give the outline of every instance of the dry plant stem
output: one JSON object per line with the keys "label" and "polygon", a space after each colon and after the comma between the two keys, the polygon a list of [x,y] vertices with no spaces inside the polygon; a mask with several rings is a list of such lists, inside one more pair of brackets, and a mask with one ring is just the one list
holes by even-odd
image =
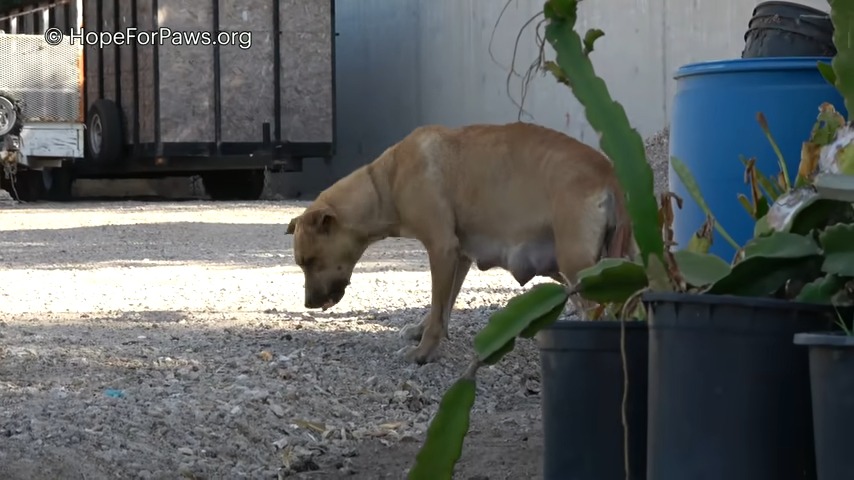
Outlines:
{"label": "dry plant stem", "polygon": [[628,446],[628,427],[626,410],[629,384],[627,372],[627,360],[625,340],[625,317],[620,319],[621,325],[621,336],[620,343],[624,384],[624,388],[621,409],[621,417],[624,433],[624,465],[626,480],[629,480],[630,476]]}
{"label": "dry plant stem", "polygon": [[476,356],[471,362],[462,376],[463,379],[472,380],[476,380],[476,374],[479,368],[484,365]]}
{"label": "dry plant stem", "polygon": [[[516,35],[511,63],[509,67],[502,65],[495,57],[492,51],[492,45],[496,31],[500,22],[513,0],[507,0],[498,17],[495,23],[492,31],[488,49],[491,59],[500,67],[508,69],[505,85],[507,95],[510,100],[519,110],[517,117],[520,121],[523,114],[533,118],[531,114],[524,109],[524,104],[530,82],[533,78],[533,74],[539,70],[544,58],[544,47],[545,43],[540,34],[540,28],[546,21],[544,18],[536,25],[535,30],[537,39],[535,43],[537,46],[538,52],[537,59],[531,63],[523,76],[515,70],[516,59],[518,55],[518,50],[521,38],[525,30],[529,26],[538,18],[544,14],[541,12],[537,13],[526,21],[522,26]],[[510,93],[510,86],[511,80],[514,76],[522,79],[522,88],[521,99],[518,103]]]}
{"label": "dry plant stem", "polygon": [[624,454],[624,469],[626,480],[630,480],[629,436],[628,424],[627,417],[627,409],[629,385],[626,346],[626,338],[625,325],[627,312],[634,311],[633,307],[642,294],[649,289],[644,289],[635,293],[626,301],[620,314],[621,330],[620,343],[623,377],[624,382],[621,409],[621,418],[624,436],[623,440]]}
{"label": "dry plant stem", "polygon": [[500,63],[495,56],[492,49],[494,38],[499,24],[505,13],[511,4],[515,0],[507,0],[507,1],[499,14],[498,18],[497,18],[490,36],[490,40],[488,46],[488,52],[492,61],[497,65],[502,68],[506,68],[513,69],[512,65],[508,67]]}

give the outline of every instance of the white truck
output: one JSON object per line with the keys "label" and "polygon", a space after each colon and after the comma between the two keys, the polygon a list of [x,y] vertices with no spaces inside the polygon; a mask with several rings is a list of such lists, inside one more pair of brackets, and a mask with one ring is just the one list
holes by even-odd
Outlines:
{"label": "white truck", "polygon": [[43,35],[10,34],[3,32],[0,37],[0,187],[10,192],[14,198],[25,201],[42,199],[65,200],[71,196],[71,164],[85,156],[85,117],[84,113],[82,47],[69,42],[58,45],[49,45]]}

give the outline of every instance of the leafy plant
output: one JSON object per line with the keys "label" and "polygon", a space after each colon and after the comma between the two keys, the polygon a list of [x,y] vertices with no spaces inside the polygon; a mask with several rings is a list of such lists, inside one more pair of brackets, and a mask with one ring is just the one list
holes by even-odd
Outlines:
{"label": "leafy plant", "polygon": [[[468,370],[445,394],[409,475],[410,479],[450,479],[461,453],[475,396],[477,368],[496,362],[513,349],[517,338],[530,338],[556,320],[572,293],[599,303],[597,314],[609,312],[623,319],[640,315],[638,296],[648,290],[707,294],[775,297],[822,304],[854,304],[854,175],[854,128],[825,105],[820,111],[818,121],[803,149],[797,177],[793,180],[762,116],[758,119],[777,155],[781,173],[775,178],[767,177],[756,169],[754,160],[743,160],[752,198],[737,197],[756,221],[756,236],[741,249],[715,220],[690,172],[678,158],[670,161],[689,193],[707,214],[707,220],[684,247],[674,251],[672,224],[674,202],[679,209],[684,200],[671,193],[664,194],[656,206],[651,168],[646,160],[642,138],[630,124],[623,107],[612,99],[604,81],[596,74],[589,56],[596,41],[605,33],[593,28],[582,37],[574,30],[579,0],[547,0],[544,5],[545,39],[555,51],[555,61],[544,61],[542,66],[560,82],[568,86],[584,108],[588,122],[600,136],[600,147],[613,161],[618,179],[627,197],[627,206],[640,259],[608,258],[581,272],[573,289],[556,284],[542,284],[511,300],[474,339],[476,356]],[[827,79],[842,93],[849,110],[854,107],[854,51],[848,43],[854,19],[854,1],[830,0],[837,54],[832,63],[818,66]],[[709,254],[714,229],[739,251],[732,263]]]}
{"label": "leafy plant", "polygon": [[[600,302],[596,315],[603,315],[608,311],[623,318],[641,313],[632,300],[636,293],[649,285],[661,290],[676,290],[678,276],[672,266],[675,258],[666,247],[666,240],[671,239],[672,199],[681,204],[679,197],[665,195],[658,207],[654,194],[653,173],[647,162],[642,137],[631,126],[623,107],[612,99],[603,80],[597,76],[589,57],[596,39],[605,35],[601,30],[592,29],[582,38],[574,31],[578,0],[547,0],[544,6],[545,38],[556,52],[556,60],[543,63],[543,67],[571,89],[583,106],[589,122],[600,134],[600,147],[614,162],[616,173],[629,201],[627,205],[640,259],[608,259],[584,273],[580,286],[572,290],[558,284],[542,284],[511,300],[505,308],[492,315],[488,324],[474,339],[476,356],[467,372],[446,393],[428,430],[426,439],[409,474],[410,479],[451,479],[453,467],[461,454],[462,441],[468,430],[469,412],[473,402],[477,370],[480,366],[494,363],[513,348],[517,338],[531,338],[541,329],[553,323],[563,310],[570,295],[583,290],[588,298],[597,298]],[[718,279],[726,264],[707,254],[711,228],[702,229],[692,242],[693,250],[681,256],[686,265],[697,272],[688,278]]]}

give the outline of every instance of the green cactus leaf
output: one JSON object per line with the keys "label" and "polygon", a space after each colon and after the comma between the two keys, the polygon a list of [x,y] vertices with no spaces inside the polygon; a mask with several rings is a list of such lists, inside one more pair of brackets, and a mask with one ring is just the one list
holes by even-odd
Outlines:
{"label": "green cactus leaf", "polygon": [[854,225],[850,224],[838,224],[827,227],[819,236],[819,241],[824,251],[824,262],[822,266],[822,270],[827,273],[850,277],[854,277]]}
{"label": "green cactus leaf", "polygon": [[604,36],[605,34],[602,30],[598,29],[591,29],[586,32],[583,42],[584,46],[584,54],[587,55],[592,52],[594,48],[594,44],[596,40]]}
{"label": "green cactus leaf", "polygon": [[[676,157],[671,157],[671,166],[688,191],[692,198],[707,216],[714,216],[705,201],[703,197],[698,184],[687,166],[681,160]],[[718,222],[715,222],[715,230],[736,250],[740,247],[724,229]]]}
{"label": "green cactus leaf", "polygon": [[851,48],[852,36],[854,36],[854,3],[850,0],[828,0],[830,8],[830,17],[834,27],[833,42],[837,49],[837,53],[833,58],[831,64],[836,78],[834,84],[844,100],[846,108],[850,115],[854,115],[854,49]]}
{"label": "green cactus leaf", "polygon": [[648,286],[648,280],[646,272],[643,266],[625,259],[609,258],[604,258],[595,265],[579,272],[577,276],[577,287],[579,294],[584,298],[600,303],[624,303],[633,295]]}
{"label": "green cactus leaf", "polygon": [[836,76],[831,64],[820,61],[817,64],[818,69],[825,80],[831,85],[835,85],[836,81]]}
{"label": "green cactus leaf", "polygon": [[827,275],[813,281],[805,285],[798,295],[794,299],[799,302],[821,304],[833,304],[833,300],[837,293],[845,286],[845,280],[836,275]]}
{"label": "green cactus leaf", "polygon": [[498,361],[502,356],[512,350],[512,346],[508,347],[509,343],[514,342],[516,337],[527,330],[531,325],[536,323],[541,328],[557,319],[554,313],[556,309],[563,308],[569,296],[565,286],[557,283],[542,283],[511,299],[505,307],[492,314],[488,324],[474,337],[474,347],[480,361],[493,363]]}
{"label": "green cactus leaf", "polygon": [[806,278],[810,280],[814,279],[821,262],[821,250],[817,244],[808,237],[785,232],[775,232],[767,236],[753,239],[744,248],[744,258],[733,267],[729,274],[718,280],[708,288],[706,293],[713,294],[763,297],[775,293],[791,279]]}
{"label": "green cactus leaf", "polygon": [[754,239],[747,243],[744,247],[744,254],[745,258],[755,257],[776,258],[790,259],[810,257],[821,254],[821,250],[818,244],[809,237],[787,232],[777,232],[766,237]]}
{"label": "green cactus leaf", "polygon": [[730,265],[718,257],[707,253],[698,253],[687,250],[681,250],[673,253],[675,260],[680,272],[686,283],[695,287],[704,287],[714,283],[729,274],[731,270]]}
{"label": "green cactus leaf", "polygon": [[576,18],[577,0],[549,0],[546,4],[550,11],[545,29],[545,37],[556,53],[555,61],[562,73],[557,80],[567,83],[575,96],[584,108],[586,118],[593,129],[600,134],[600,147],[614,163],[617,176],[627,198],[631,199],[627,204],[635,238],[644,266],[650,266],[650,256],[657,257],[659,263],[651,273],[651,281],[658,287],[665,289],[669,288],[665,278],[660,278],[661,270],[657,267],[664,264],[664,243],[660,233],[652,170],[646,159],[643,139],[631,125],[623,107],[612,99],[605,82],[597,76],[590,58],[585,53],[585,45],[578,33],[574,30]]}
{"label": "green cactus leaf", "polygon": [[470,425],[470,413],[476,397],[476,383],[474,379],[466,378],[461,378],[450,387],[443,396],[435,416],[428,427],[425,441],[418,453],[415,462],[408,475],[408,480],[452,480],[454,467],[461,455],[464,440]]}
{"label": "green cactus leaf", "polygon": [[529,339],[533,338],[539,331],[555,322],[564,310],[565,304],[562,303],[557,306],[551,311],[540,317],[540,318],[533,321],[519,334],[519,337]]}
{"label": "green cactus leaf", "polygon": [[795,258],[797,259],[759,257],[746,258],[735,265],[730,273],[710,286],[705,293],[717,295],[729,295],[753,297],[765,297],[779,291],[790,280],[801,278],[813,279],[820,264],[820,257]]}
{"label": "green cactus leaf", "polygon": [[837,154],[837,159],[841,175],[854,175],[854,143],[850,143],[842,148]]}

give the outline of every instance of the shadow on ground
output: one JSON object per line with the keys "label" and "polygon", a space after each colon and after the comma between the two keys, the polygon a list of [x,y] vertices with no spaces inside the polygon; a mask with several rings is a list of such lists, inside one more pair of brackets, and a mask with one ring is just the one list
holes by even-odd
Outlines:
{"label": "shadow on ground", "polygon": [[[475,325],[452,325],[439,362],[419,367],[405,363],[394,352],[408,343],[398,337],[396,317],[417,317],[424,309],[389,311],[374,318],[343,321],[332,315],[306,318],[283,312],[234,316],[233,311],[200,315],[177,311],[127,312],[114,316],[24,317],[0,323],[0,477],[10,480],[40,478],[276,478],[279,473],[308,478],[400,479],[413,461],[441,395],[468,363]],[[458,479],[538,479],[542,445],[537,382],[540,368],[533,342],[523,342],[497,366],[482,371],[472,426],[458,469]],[[475,313],[461,309],[463,316]]]}

